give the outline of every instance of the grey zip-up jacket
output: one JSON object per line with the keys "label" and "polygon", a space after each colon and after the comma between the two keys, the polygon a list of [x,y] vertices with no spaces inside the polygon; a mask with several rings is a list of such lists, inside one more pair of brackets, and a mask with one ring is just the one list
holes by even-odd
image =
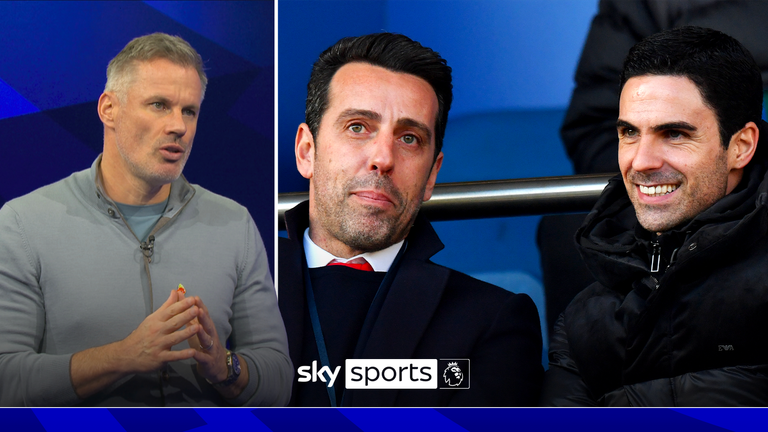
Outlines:
{"label": "grey zip-up jacket", "polygon": [[[148,406],[285,405],[289,400],[293,369],[290,363],[284,326],[278,308],[263,243],[248,210],[235,202],[188,183],[183,176],[172,183],[167,209],[153,230],[154,244],[151,250],[137,239],[114,204],[103,192],[97,179],[100,156],[90,168],[7,203],[0,211],[0,406],[56,406],[75,405],[118,406]],[[70,381],[70,360],[74,352],[124,339],[153,311],[158,308],[181,282],[190,296],[199,295],[208,308],[223,344],[229,339],[230,348],[248,363],[250,382],[238,398],[226,402],[197,372],[194,359],[169,363],[159,372],[129,376],[85,400],[78,399]],[[173,348],[186,349],[186,341]]]}

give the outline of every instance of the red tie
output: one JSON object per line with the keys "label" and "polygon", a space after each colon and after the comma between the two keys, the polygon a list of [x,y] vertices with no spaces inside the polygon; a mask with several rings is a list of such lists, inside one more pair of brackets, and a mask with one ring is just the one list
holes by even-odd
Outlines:
{"label": "red tie", "polygon": [[339,265],[348,267],[364,271],[374,271],[371,265],[363,257],[359,257],[353,259],[346,262],[343,262],[337,259],[332,260],[327,266],[332,266]]}

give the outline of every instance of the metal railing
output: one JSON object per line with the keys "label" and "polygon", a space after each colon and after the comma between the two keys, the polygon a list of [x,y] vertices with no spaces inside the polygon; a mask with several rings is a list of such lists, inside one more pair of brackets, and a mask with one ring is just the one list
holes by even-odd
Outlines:
{"label": "metal railing", "polygon": [[[421,211],[430,221],[460,220],[559,213],[582,212],[590,210],[613,174],[598,174],[504,180],[436,184],[431,200],[423,204]],[[278,199],[278,221],[279,229],[284,229],[284,212],[308,198],[308,192],[279,194]]]}

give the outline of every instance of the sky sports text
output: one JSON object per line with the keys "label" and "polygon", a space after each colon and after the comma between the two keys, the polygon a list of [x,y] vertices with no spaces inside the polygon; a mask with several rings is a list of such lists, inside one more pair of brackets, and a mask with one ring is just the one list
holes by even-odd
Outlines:
{"label": "sky sports text", "polygon": [[[469,359],[346,359],[345,364],[345,389],[469,389],[470,376]],[[342,366],[336,366],[333,370],[328,366],[319,366],[317,361],[313,361],[311,365],[301,366],[297,370],[298,382],[324,382],[328,387],[332,387],[338,377]]]}

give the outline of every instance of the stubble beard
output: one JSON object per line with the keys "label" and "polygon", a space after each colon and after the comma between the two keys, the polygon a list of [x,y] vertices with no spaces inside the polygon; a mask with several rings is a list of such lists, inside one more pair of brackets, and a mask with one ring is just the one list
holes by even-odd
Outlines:
{"label": "stubble beard", "polygon": [[[726,194],[727,188],[728,173],[726,152],[722,152],[715,160],[713,170],[707,175],[699,175],[699,183],[696,190],[691,190],[683,174],[675,170],[668,172],[654,172],[647,174],[639,172],[630,172],[627,176],[633,189],[629,195],[635,210],[638,222],[649,232],[661,233],[669,230],[683,223],[691,220],[714,204]],[[660,206],[645,204],[639,201],[637,188],[634,183],[671,184],[679,184],[677,192],[682,193],[672,205]]]}
{"label": "stubble beard", "polygon": [[[185,166],[188,159],[191,146],[191,141],[186,149],[184,156],[177,164],[177,168],[173,170],[163,169],[159,169],[158,164],[154,159],[154,153],[158,152],[160,147],[166,144],[173,143],[178,143],[178,139],[166,139],[152,145],[152,157],[148,158],[138,158],[124,146],[122,138],[118,136],[115,141],[116,146],[121,157],[128,167],[133,176],[142,180],[148,184],[155,186],[159,186],[173,182],[179,178]],[[140,142],[140,136],[131,138],[136,142]],[[161,158],[158,154],[156,157]]]}
{"label": "stubble beard", "polygon": [[[390,246],[405,238],[410,229],[421,206],[421,200],[407,200],[393,184],[390,177],[373,172],[365,177],[351,179],[338,188],[335,184],[334,179],[326,175],[325,171],[316,169],[313,180],[314,186],[314,198],[318,221],[331,236],[352,249],[364,252],[378,251]],[[363,206],[349,202],[350,191],[364,188],[384,191],[393,201],[395,212],[388,212],[375,206]]]}

